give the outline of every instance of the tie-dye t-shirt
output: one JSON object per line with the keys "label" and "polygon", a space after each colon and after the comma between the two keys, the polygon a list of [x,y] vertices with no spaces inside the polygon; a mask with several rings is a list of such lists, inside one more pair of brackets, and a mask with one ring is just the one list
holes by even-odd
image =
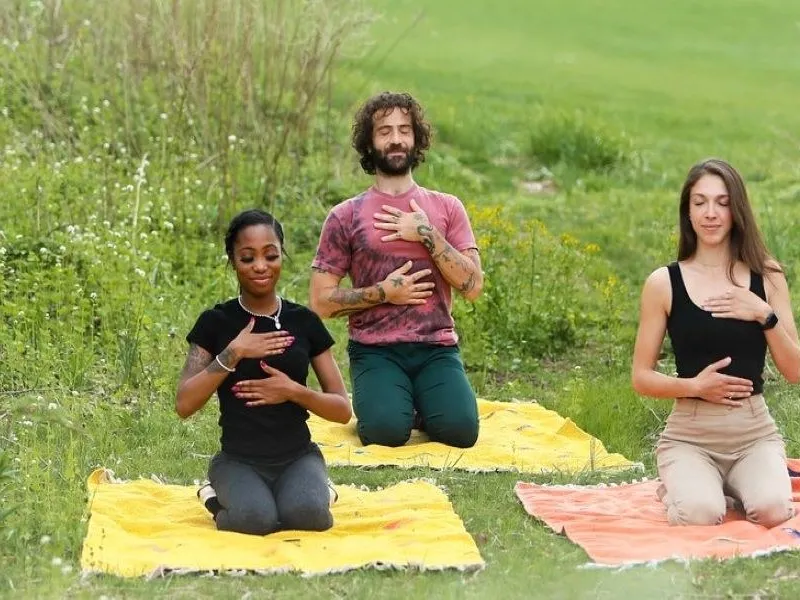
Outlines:
{"label": "tie-dye t-shirt", "polygon": [[458,340],[451,314],[452,290],[436,266],[431,256],[421,243],[400,240],[385,242],[380,238],[392,232],[375,228],[374,214],[381,212],[383,204],[411,213],[410,200],[415,199],[420,208],[428,215],[430,221],[458,252],[477,247],[465,209],[457,197],[415,186],[400,196],[389,195],[372,188],[356,197],[345,201],[332,208],[323,226],[313,267],[342,277],[349,276],[354,288],[368,287],[383,281],[388,275],[409,260],[414,262],[409,274],[429,267],[433,274],[422,280],[435,282],[434,294],[422,305],[396,305],[384,303],[349,316],[349,338],[362,344],[379,345],[403,342],[415,342],[454,346]]}

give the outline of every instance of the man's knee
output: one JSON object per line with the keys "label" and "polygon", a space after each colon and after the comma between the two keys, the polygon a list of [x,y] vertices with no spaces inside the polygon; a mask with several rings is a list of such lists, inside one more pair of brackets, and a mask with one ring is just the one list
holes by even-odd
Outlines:
{"label": "man's knee", "polygon": [[434,419],[425,424],[426,432],[432,441],[440,442],[446,445],[461,448],[469,448],[475,445],[477,441],[479,432],[479,424],[477,416],[461,415],[463,416]]}
{"label": "man's knee", "polygon": [[723,522],[726,512],[726,505],[724,497],[720,496],[703,498],[699,497],[676,499],[668,509],[668,519],[671,525],[717,525]]}
{"label": "man's knee", "polygon": [[380,420],[368,422],[358,421],[358,434],[362,444],[365,445],[375,444],[384,446],[397,447],[404,445],[411,436],[412,422],[399,416],[395,419],[386,416]]}

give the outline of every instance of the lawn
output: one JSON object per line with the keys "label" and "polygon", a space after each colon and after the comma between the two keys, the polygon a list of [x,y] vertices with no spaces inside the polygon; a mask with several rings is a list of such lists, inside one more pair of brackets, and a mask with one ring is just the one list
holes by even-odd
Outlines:
{"label": "lawn", "polygon": [[[629,371],[640,284],[650,271],[673,259],[679,184],[691,163],[708,155],[721,155],[742,169],[769,245],[786,267],[796,308],[800,302],[800,250],[794,242],[800,213],[800,111],[800,5],[782,0],[676,0],[659,4],[623,0],[372,1],[379,20],[344,48],[345,58],[330,77],[331,128],[338,137],[293,154],[310,157],[273,199],[286,226],[292,259],[284,267],[283,292],[305,302],[310,255],[326,206],[370,184],[358,173],[346,137],[350,112],[363,97],[381,89],[408,89],[421,100],[437,132],[433,151],[417,175],[418,182],[459,195],[470,209],[477,234],[492,241],[483,254],[488,275],[495,274],[499,315],[483,300],[472,313],[462,302],[456,305],[470,376],[479,394],[490,399],[528,398],[560,412],[654,474],[652,448],[670,403],[640,398],[630,388]],[[795,553],[729,561],[674,562],[622,570],[585,569],[587,554],[526,515],[512,492],[517,479],[564,482],[564,477],[333,468],[334,481],[375,487],[418,476],[432,478],[446,490],[487,563],[477,574],[365,571],[325,577],[175,577],[150,581],[80,576],[78,560],[85,529],[85,479],[95,466],[107,466],[124,478],[154,475],[185,485],[202,478],[219,437],[213,408],[181,423],[172,410],[174,384],[186,350],[183,337],[201,309],[233,292],[232,277],[224,271],[217,221],[224,210],[256,196],[256,145],[237,140],[222,164],[208,148],[182,145],[172,105],[148,88],[137,91],[148,108],[136,122],[104,78],[92,73],[58,100],[96,137],[49,144],[17,96],[27,63],[6,44],[0,53],[0,103],[11,111],[0,120],[5,153],[0,161],[0,193],[9,200],[0,209],[0,318],[0,449],[15,470],[9,484],[0,477],[0,500],[16,510],[0,522],[0,596],[43,598],[201,597],[226,598],[339,597],[356,598],[690,598],[791,597],[800,573]],[[772,377],[765,392],[792,455],[800,456],[800,393]],[[548,327],[567,312],[573,324],[567,346]],[[552,181],[554,194],[524,192],[523,181]],[[337,355],[346,371],[344,322],[336,322]],[[147,133],[119,140],[114,136],[134,121]],[[511,322],[530,306],[547,318]],[[581,482],[602,481],[603,474],[577,475]],[[538,344],[520,344],[513,336],[520,331]],[[140,194],[137,167],[148,172]],[[81,0],[75,10],[91,10],[93,0]],[[528,232],[539,231],[534,253]]]}

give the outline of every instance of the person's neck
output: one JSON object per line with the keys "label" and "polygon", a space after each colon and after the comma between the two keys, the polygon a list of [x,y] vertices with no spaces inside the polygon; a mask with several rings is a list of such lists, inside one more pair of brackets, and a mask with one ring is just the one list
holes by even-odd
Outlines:
{"label": "person's neck", "polygon": [[277,311],[279,306],[278,296],[275,291],[263,296],[255,296],[243,290],[240,293],[240,300],[246,309],[254,313],[271,315]]}
{"label": "person's neck", "polygon": [[376,190],[387,195],[398,196],[403,194],[410,190],[415,184],[411,172],[404,175],[394,176],[386,175],[380,172],[376,173],[374,186]]}
{"label": "person's neck", "polygon": [[704,269],[711,270],[727,270],[731,259],[730,253],[728,247],[706,248],[699,245],[692,259],[692,263]]}

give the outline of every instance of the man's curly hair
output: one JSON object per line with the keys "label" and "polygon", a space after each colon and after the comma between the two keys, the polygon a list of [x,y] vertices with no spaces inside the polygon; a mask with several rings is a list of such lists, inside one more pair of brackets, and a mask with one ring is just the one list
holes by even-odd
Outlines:
{"label": "man's curly hair", "polygon": [[373,120],[376,113],[388,114],[392,110],[398,108],[411,115],[414,138],[414,145],[410,158],[410,166],[412,170],[425,160],[425,151],[429,149],[431,140],[431,130],[430,125],[424,118],[423,110],[419,103],[408,93],[395,93],[386,91],[378,94],[367,100],[356,113],[353,125],[352,136],[352,146],[360,156],[360,165],[365,172],[371,175],[377,173],[374,159],[375,149],[373,145]]}

